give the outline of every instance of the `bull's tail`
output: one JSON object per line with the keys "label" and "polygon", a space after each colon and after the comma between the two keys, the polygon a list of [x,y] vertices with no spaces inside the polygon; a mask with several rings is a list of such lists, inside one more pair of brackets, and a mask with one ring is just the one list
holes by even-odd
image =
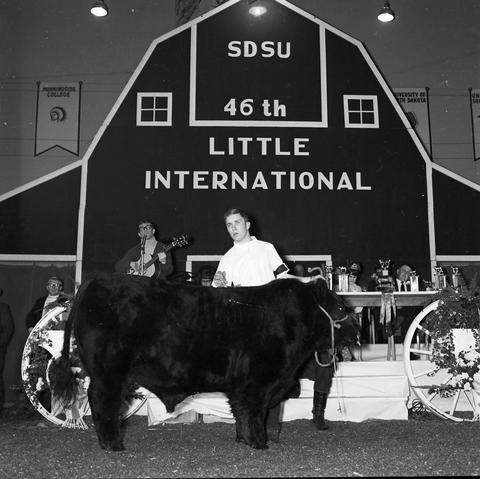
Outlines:
{"label": "bull's tail", "polygon": [[71,306],[69,315],[65,324],[63,346],[61,355],[52,361],[49,371],[49,377],[50,387],[54,397],[65,407],[69,407],[76,399],[76,394],[78,390],[78,377],[73,368],[76,362],[72,356],[70,348],[71,338],[74,316],[75,304],[75,300],[71,300]]}

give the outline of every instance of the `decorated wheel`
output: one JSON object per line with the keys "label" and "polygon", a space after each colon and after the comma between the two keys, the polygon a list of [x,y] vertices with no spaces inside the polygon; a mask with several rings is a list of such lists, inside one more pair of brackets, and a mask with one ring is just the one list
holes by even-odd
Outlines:
{"label": "decorated wheel", "polygon": [[[425,407],[442,418],[457,421],[480,421],[480,375],[479,370],[480,360],[478,336],[478,330],[466,328],[450,328],[437,320],[438,312],[441,302],[437,300],[426,307],[418,314],[411,324],[407,332],[404,343],[404,361],[405,369],[411,389]],[[452,312],[452,318],[456,312]]]}
{"label": "decorated wheel", "polygon": [[[23,351],[21,368],[22,382],[26,394],[35,409],[48,420],[55,424],[67,427],[87,428],[82,418],[90,412],[87,395],[88,387],[90,381],[80,366],[73,368],[78,378],[78,386],[77,397],[74,403],[67,408],[54,398],[50,389],[50,367],[53,361],[61,355],[63,345],[64,327],[69,311],[68,305],[59,305],[52,308],[46,313],[32,330],[27,340]],[[125,419],[136,413],[145,402],[148,391],[132,383],[128,388],[128,396],[124,400],[124,407],[121,416]],[[74,349],[73,340],[70,349]]]}

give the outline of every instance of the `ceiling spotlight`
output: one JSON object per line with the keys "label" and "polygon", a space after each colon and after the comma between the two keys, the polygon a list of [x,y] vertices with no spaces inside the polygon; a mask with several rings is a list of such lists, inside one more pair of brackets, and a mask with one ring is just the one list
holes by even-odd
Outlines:
{"label": "ceiling spotlight", "polygon": [[394,12],[391,8],[388,0],[386,1],[385,2],[384,7],[380,10],[377,16],[378,20],[382,22],[389,22],[395,19],[395,14]]}
{"label": "ceiling spotlight", "polygon": [[90,11],[94,16],[101,17],[108,15],[108,8],[104,1],[102,0],[99,0],[95,1],[90,10]]}
{"label": "ceiling spotlight", "polygon": [[249,13],[254,16],[259,16],[263,15],[267,11],[266,7],[262,6],[254,6],[249,9]]}
{"label": "ceiling spotlight", "polygon": [[[262,15],[266,13],[268,9],[264,6],[260,5],[254,5],[249,8],[248,12],[253,16],[257,17]],[[249,0],[248,4],[253,4],[257,3],[257,0]]]}

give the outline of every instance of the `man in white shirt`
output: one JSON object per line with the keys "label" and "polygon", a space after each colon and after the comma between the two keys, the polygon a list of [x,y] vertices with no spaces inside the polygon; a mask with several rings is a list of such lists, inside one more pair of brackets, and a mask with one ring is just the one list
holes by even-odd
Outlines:
{"label": "man in white shirt", "polygon": [[[228,210],[224,215],[225,224],[228,232],[234,243],[221,259],[214,277],[212,287],[249,286],[259,286],[267,283],[277,278],[294,278],[303,282],[308,282],[317,278],[302,278],[288,274],[289,270],[280,257],[274,246],[270,243],[259,240],[250,234],[250,228],[251,224],[248,215],[242,210],[234,208]],[[279,420],[281,403],[270,409],[267,415],[267,437],[273,441],[278,441],[281,426]]]}
{"label": "man in white shirt", "polygon": [[227,251],[220,261],[212,283],[213,287],[246,286],[259,286],[278,278],[293,278],[306,283],[314,280],[319,277],[301,277],[288,274],[289,269],[282,260],[272,244],[258,239],[250,234],[251,223],[247,214],[243,210],[231,208],[224,215],[226,228],[234,243],[232,247]]}

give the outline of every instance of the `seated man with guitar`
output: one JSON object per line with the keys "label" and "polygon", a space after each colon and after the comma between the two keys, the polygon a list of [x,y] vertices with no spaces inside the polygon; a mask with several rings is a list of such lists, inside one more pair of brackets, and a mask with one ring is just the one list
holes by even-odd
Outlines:
{"label": "seated man with guitar", "polygon": [[138,225],[138,235],[140,238],[140,242],[126,252],[124,256],[115,264],[115,271],[121,273],[125,273],[144,276],[154,277],[158,279],[165,279],[172,273],[173,269],[172,257],[169,251],[174,245],[166,245],[158,241],[155,237],[155,228],[152,222],[145,220],[141,220]]}

